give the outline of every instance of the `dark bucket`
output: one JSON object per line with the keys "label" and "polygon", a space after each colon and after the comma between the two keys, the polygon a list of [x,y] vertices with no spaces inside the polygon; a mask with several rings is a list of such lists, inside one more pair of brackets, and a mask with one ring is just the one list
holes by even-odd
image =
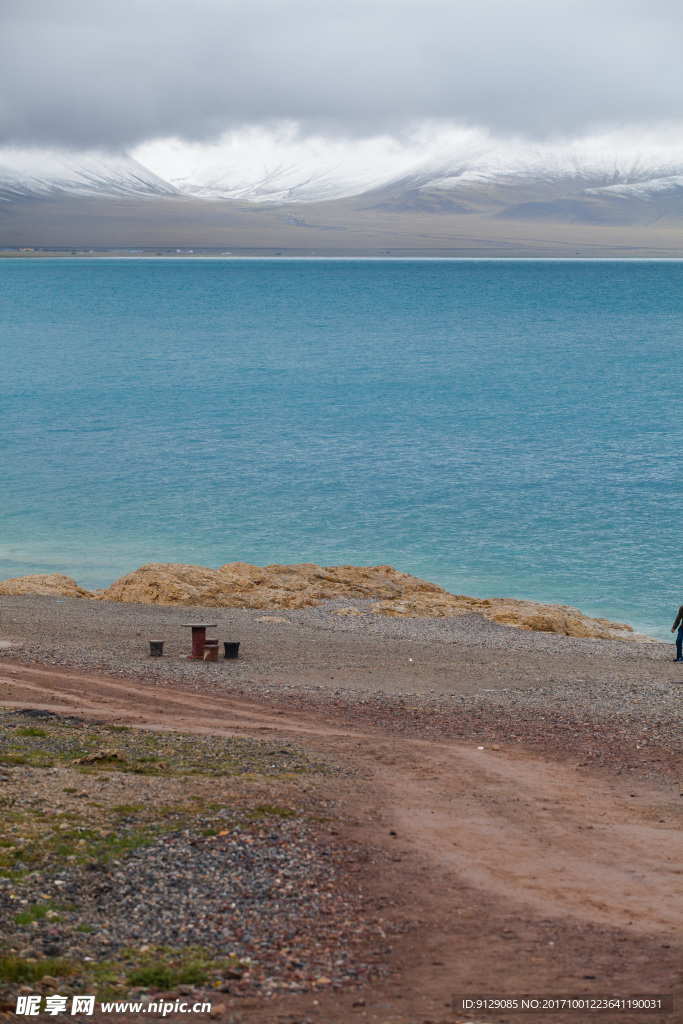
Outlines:
{"label": "dark bucket", "polygon": [[163,651],[164,641],[150,641],[150,657],[159,657],[163,656]]}
{"label": "dark bucket", "polygon": [[237,659],[238,657],[240,642],[224,642],[224,659]]}

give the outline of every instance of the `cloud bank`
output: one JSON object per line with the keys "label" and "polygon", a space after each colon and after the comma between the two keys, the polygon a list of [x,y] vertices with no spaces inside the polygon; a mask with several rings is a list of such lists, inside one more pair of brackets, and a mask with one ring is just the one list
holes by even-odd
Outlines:
{"label": "cloud bank", "polygon": [[434,122],[457,124],[492,136],[545,140],[580,137],[606,130],[678,124],[683,118],[683,61],[679,59],[683,6],[665,0],[333,0],[63,0],[5,0],[0,7],[0,142],[6,145],[125,150],[161,139],[178,139],[183,144],[209,144],[227,134],[255,129],[276,134],[281,123],[296,124],[298,133],[325,138],[392,138],[399,147],[417,123]]}

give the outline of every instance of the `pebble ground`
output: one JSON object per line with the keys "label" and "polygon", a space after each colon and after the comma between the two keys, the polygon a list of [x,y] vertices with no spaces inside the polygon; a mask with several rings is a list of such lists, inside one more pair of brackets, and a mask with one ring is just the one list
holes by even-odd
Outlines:
{"label": "pebble ground", "polygon": [[216,993],[260,996],[360,983],[381,974],[387,938],[371,913],[353,870],[368,854],[339,842],[334,824],[341,809],[320,794],[325,778],[348,774],[337,766],[314,761],[291,744],[159,734],[81,722],[77,718],[4,711],[0,717],[0,1003],[12,1004],[22,984],[39,993],[97,991],[100,998],[133,998],[190,985],[198,998],[216,1001]]}
{"label": "pebble ground", "polygon": [[[674,644],[578,639],[505,627],[475,614],[442,619],[396,619],[372,614],[369,601],[329,601],[311,609],[293,612],[162,607],[34,597],[0,598],[0,638],[10,643],[0,654],[31,663],[73,666],[206,692],[252,697],[286,709],[322,707],[332,718],[408,734],[476,741],[527,743],[553,753],[648,779],[680,780],[683,697],[683,665],[673,663]],[[188,660],[189,632],[181,623],[198,620],[217,623],[208,633],[241,642],[239,659],[212,664]],[[164,658],[149,658],[150,639],[164,640]],[[352,608],[360,614],[338,614],[340,608]]]}

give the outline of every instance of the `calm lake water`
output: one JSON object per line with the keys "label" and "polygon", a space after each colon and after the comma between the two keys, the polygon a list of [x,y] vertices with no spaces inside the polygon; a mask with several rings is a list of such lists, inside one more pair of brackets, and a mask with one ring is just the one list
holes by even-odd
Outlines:
{"label": "calm lake water", "polygon": [[64,571],[86,586],[99,586],[148,561],[181,561],[217,566],[228,561],[390,564],[463,593],[523,597],[570,603],[665,637],[683,596],[681,455],[683,451],[683,263],[619,261],[187,260],[1,260],[0,265],[0,579],[35,572]]}

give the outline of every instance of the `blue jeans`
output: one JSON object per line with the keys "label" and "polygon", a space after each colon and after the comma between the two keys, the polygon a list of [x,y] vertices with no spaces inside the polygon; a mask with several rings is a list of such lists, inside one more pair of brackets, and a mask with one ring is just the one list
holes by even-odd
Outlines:
{"label": "blue jeans", "polygon": [[676,660],[683,660],[683,627],[679,627],[677,632],[676,639]]}

